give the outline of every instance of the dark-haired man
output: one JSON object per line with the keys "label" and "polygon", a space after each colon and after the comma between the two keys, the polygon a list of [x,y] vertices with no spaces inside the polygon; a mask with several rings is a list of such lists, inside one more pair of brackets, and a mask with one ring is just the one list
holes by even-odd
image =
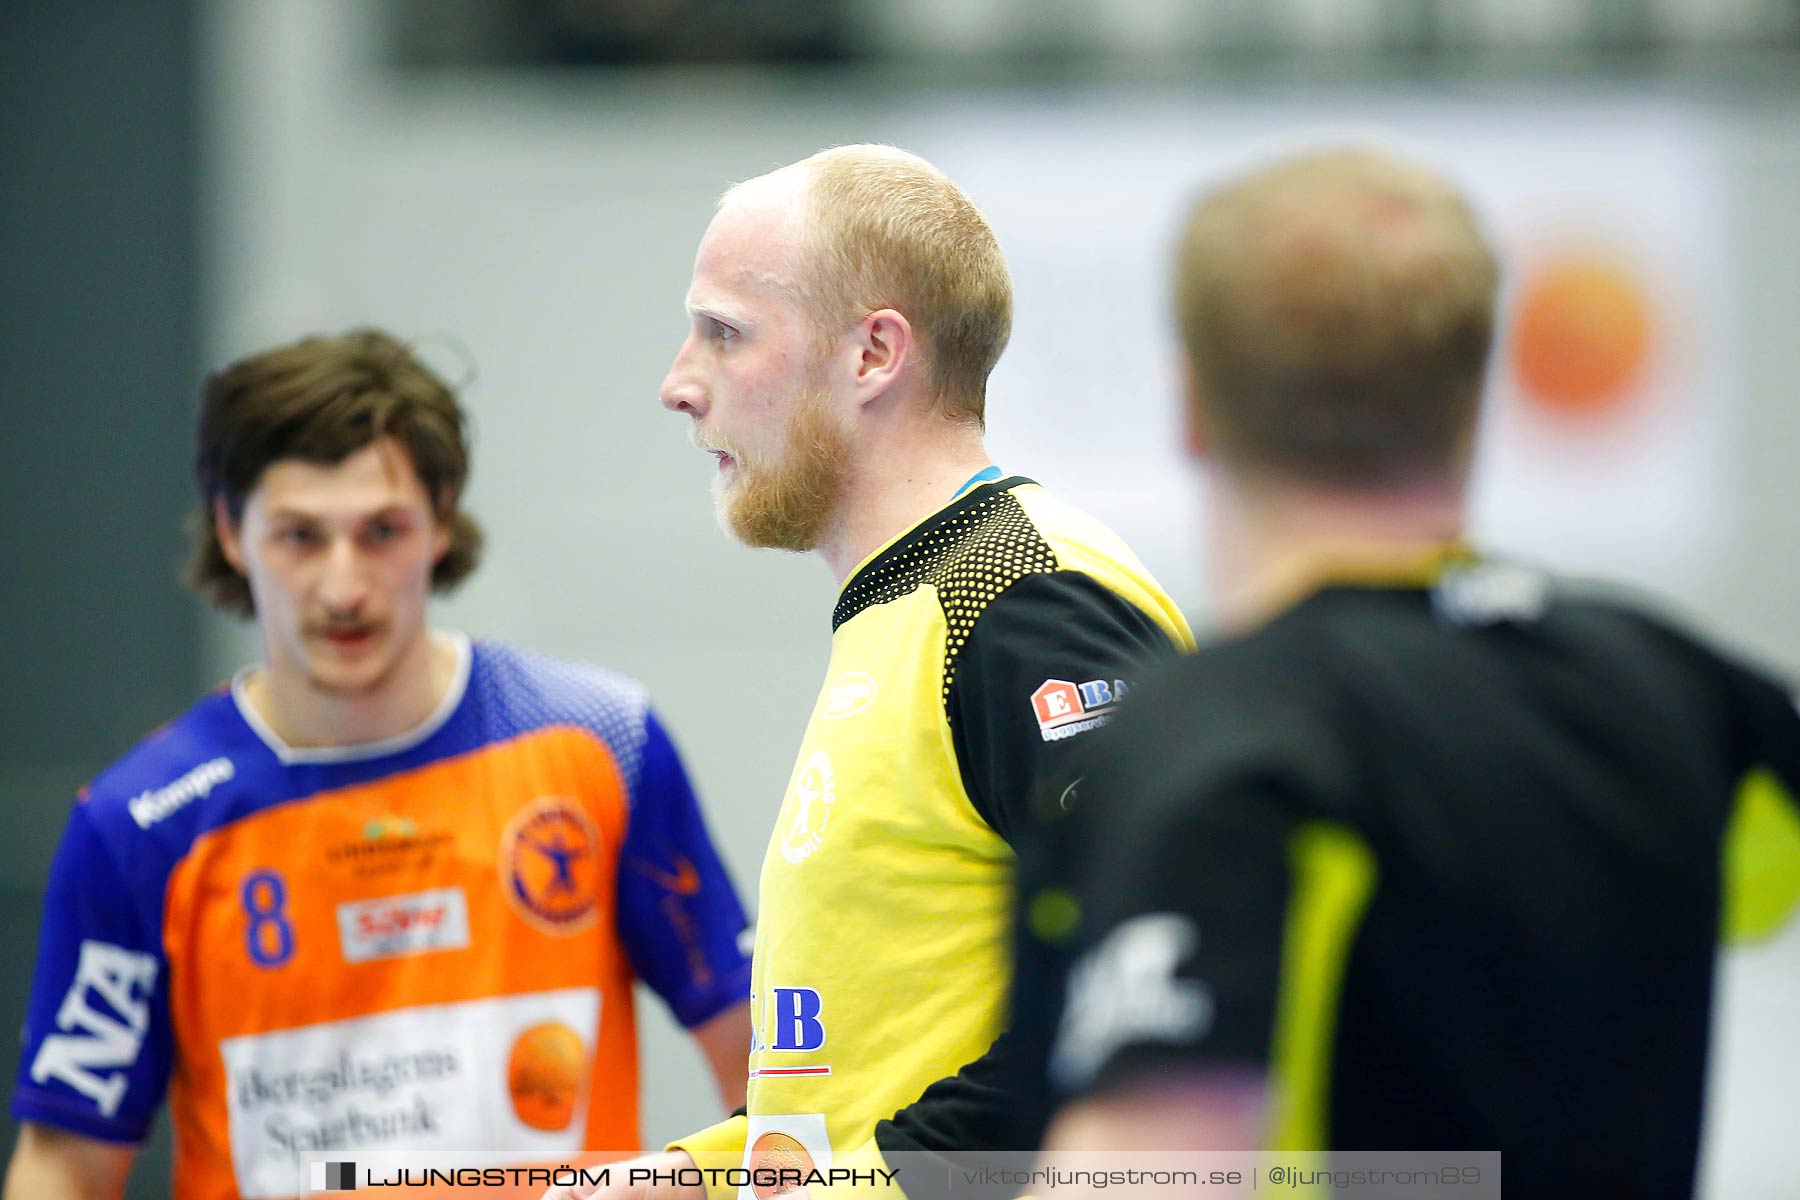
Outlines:
{"label": "dark-haired man", "polygon": [[80,795],[52,868],[13,1113],[25,1124],[6,1179],[7,1200],[119,1197],[136,1148],[167,1089],[176,1133],[175,1197],[188,1200],[309,1194],[309,1155],[387,1150],[493,1150],[556,1157],[639,1142],[632,979],[647,981],[697,1037],[730,1104],[741,1098],[747,1044],[745,922],[675,751],[638,684],[619,675],[429,628],[428,595],[457,585],[478,563],[481,533],[459,504],[469,467],[463,417],[453,392],[390,335],[366,331],[293,343],[237,362],[206,381],[195,465],[201,504],[191,581],[219,607],[257,620],[264,660],[147,738]]}
{"label": "dark-haired man", "polygon": [[1063,1100],[1049,1143],[1067,1149],[1500,1150],[1506,1195],[1688,1197],[1694,1188],[1716,937],[1770,934],[1800,902],[1800,719],[1786,690],[1630,603],[1579,598],[1531,568],[1479,558],[1464,546],[1466,487],[1494,313],[1496,261],[1462,195],[1437,173],[1372,150],[1304,154],[1230,182],[1194,208],[1182,245],[1178,282],[1192,448],[1211,468],[1220,613],[1230,636],[1140,687],[1096,745],[1079,802],[1026,872],[1015,1024],[1043,1071],[1020,1095]]}

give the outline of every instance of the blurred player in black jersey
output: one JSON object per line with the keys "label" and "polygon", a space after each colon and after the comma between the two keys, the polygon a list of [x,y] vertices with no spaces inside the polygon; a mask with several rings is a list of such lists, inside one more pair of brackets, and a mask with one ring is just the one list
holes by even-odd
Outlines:
{"label": "blurred player in black jersey", "polygon": [[1689,1196],[1694,1184],[1717,938],[1770,934],[1800,903],[1800,719],[1786,690],[1631,604],[1572,597],[1537,571],[1484,559],[1464,546],[1466,483],[1493,320],[1496,263],[1466,203],[1441,176],[1378,153],[1346,150],[1295,157],[1205,197],[1186,226],[1177,278],[1192,453],[1209,466],[1223,641],[1141,685],[1100,739],[1074,809],[1024,866],[1015,1024],[1042,1052],[1045,1092],[1062,1105],[1047,1134],[1052,1147],[1501,1150],[1508,1195]]}

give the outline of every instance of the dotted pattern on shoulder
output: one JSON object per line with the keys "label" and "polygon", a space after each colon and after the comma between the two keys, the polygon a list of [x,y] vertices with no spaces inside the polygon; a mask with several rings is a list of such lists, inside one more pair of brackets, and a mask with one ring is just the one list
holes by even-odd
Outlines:
{"label": "dotted pattern on shoulder", "polygon": [[570,725],[588,730],[600,737],[612,751],[623,777],[629,797],[635,797],[641,769],[649,695],[643,685],[628,676],[594,665],[560,660],[509,645],[483,641],[479,648],[488,655],[492,669],[473,675],[469,684],[488,716],[515,734],[554,725]]}
{"label": "dotted pattern on shoulder", "polygon": [[928,583],[935,588],[947,627],[941,698],[947,705],[958,659],[981,613],[1010,586],[1026,576],[1058,570],[1058,558],[1014,496],[1002,489],[975,494],[972,504],[952,507],[859,575],[841,597],[833,615],[833,630],[869,607],[893,601]]}

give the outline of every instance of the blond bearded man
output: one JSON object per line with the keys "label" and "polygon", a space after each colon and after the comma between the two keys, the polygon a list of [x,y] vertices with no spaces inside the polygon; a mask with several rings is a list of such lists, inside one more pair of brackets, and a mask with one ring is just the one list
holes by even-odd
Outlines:
{"label": "blond bearded man", "polygon": [[[722,525],[747,544],[818,553],[841,587],[832,619],[832,659],[764,859],[752,986],[755,1027],[746,1113],[684,1139],[653,1165],[882,1170],[895,1152],[995,1147],[1005,1140],[1003,1013],[1014,840],[1074,787],[1070,752],[1104,723],[1143,662],[1191,645],[1179,610],[1114,534],[1023,477],[1002,475],[982,444],[985,386],[1010,331],[1011,281],[993,232],[968,198],[928,162],[893,148],[857,145],[824,152],[728,191],[700,245],[687,302],[693,325],[661,389],[664,406],[692,419],[694,440],[719,460],[715,495]],[[688,1175],[638,1191],[687,1200],[726,1200],[740,1193],[730,1174]]]}
{"label": "blond bearded man", "polygon": [[1786,691],[1632,603],[1584,596],[1525,566],[1481,559],[1463,545],[1466,489],[1494,315],[1497,263],[1464,198],[1436,172],[1376,151],[1338,150],[1301,155],[1232,180],[1195,206],[1182,241],[1177,280],[1192,451],[1210,466],[1218,606],[1229,636],[1145,683],[1094,747],[1092,781],[1020,883],[1029,914],[1049,895],[1080,908],[1077,931],[1028,921],[1019,961],[1015,1031],[1039,1077],[1020,1092],[1064,1101],[1048,1140],[1058,1149],[1499,1150],[1507,1195],[1681,1197],[1693,1194],[1716,939],[1772,935],[1800,904],[1800,720]]}

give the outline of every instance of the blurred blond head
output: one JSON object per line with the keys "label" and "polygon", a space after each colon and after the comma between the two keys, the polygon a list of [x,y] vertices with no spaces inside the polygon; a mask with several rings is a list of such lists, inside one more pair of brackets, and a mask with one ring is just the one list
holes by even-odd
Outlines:
{"label": "blurred blond head", "polygon": [[1497,264],[1467,202],[1445,177],[1373,148],[1338,148],[1302,154],[1240,177],[1202,197],[1191,212],[1181,243],[1176,291],[1181,336],[1192,375],[1193,426],[1198,442],[1241,476],[1317,487],[1366,491],[1458,480],[1466,473],[1494,322]]}

